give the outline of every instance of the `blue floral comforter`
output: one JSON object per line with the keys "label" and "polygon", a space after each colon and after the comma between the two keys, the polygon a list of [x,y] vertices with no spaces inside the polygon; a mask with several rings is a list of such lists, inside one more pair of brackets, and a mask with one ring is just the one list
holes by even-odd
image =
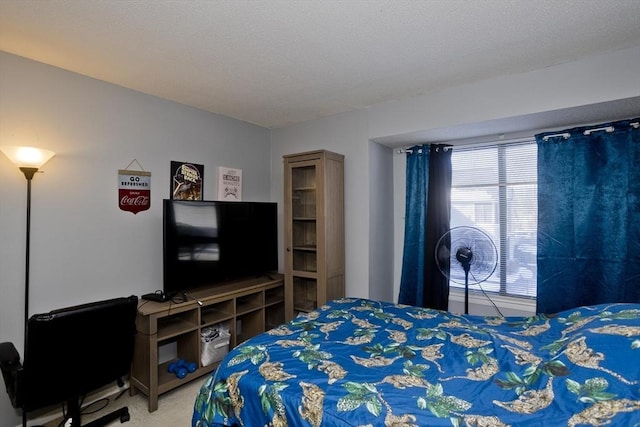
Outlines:
{"label": "blue floral comforter", "polygon": [[600,426],[640,426],[640,304],[609,304],[577,308],[556,314],[530,317],[479,317],[360,299],[335,300],[315,311],[253,338],[231,351],[200,390],[195,403],[192,423],[193,427],[214,426]]}

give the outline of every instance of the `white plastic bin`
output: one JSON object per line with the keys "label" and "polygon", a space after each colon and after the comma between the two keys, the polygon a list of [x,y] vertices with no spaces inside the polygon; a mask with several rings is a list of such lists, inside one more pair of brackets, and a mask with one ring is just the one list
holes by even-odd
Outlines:
{"label": "white plastic bin", "polygon": [[201,357],[201,363],[203,367],[219,361],[222,360],[229,351],[230,335],[227,325],[222,324],[208,327],[201,330],[201,340],[202,344]]}

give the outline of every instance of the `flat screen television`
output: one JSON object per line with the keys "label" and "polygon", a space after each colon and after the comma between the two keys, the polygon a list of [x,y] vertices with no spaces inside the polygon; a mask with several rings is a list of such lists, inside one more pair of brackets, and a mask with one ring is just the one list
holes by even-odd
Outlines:
{"label": "flat screen television", "polygon": [[170,296],[199,287],[217,284],[237,279],[261,276],[276,272],[278,268],[277,217],[277,204],[269,202],[190,201],[164,199],[163,204],[163,292]]}

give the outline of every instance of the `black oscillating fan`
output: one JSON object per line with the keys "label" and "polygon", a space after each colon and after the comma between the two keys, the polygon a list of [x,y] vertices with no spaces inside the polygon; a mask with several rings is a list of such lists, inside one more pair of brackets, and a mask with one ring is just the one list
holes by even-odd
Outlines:
{"label": "black oscillating fan", "polygon": [[[441,236],[436,245],[435,254],[436,263],[441,273],[452,282],[465,285],[465,299],[464,306],[465,314],[468,314],[468,289],[470,284],[474,285],[486,281],[496,269],[498,257],[497,250],[490,236],[478,228],[463,226],[451,229]],[[471,275],[471,283],[469,280]]]}

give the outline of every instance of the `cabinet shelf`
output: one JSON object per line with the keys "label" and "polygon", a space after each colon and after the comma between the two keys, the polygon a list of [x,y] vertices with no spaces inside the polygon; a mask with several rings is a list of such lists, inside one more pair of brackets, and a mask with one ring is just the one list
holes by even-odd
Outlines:
{"label": "cabinet shelf", "polygon": [[183,333],[193,331],[197,329],[197,323],[194,316],[190,313],[186,313],[188,317],[186,319],[184,314],[172,315],[158,320],[158,340],[161,341],[170,339]]}
{"label": "cabinet shelf", "polygon": [[186,322],[178,320],[174,320],[169,326],[164,326],[162,330],[158,334],[158,340],[160,341],[170,339],[175,336],[182,334],[186,331],[191,331],[196,329],[196,327]]}
{"label": "cabinet shelf", "polygon": [[[202,303],[202,307],[193,301],[177,304],[166,302],[140,301],[136,322],[137,331],[130,380],[130,393],[134,395],[141,392],[147,396],[149,413],[158,409],[158,396],[164,393],[211,372],[217,367],[219,360],[203,366],[201,359],[203,347],[201,337],[202,329],[221,323],[228,325],[230,334],[229,341],[231,348],[243,341],[280,324],[285,321],[284,302],[284,283],[281,274],[274,277],[249,279],[197,290],[191,294]],[[179,359],[197,363],[197,369],[181,380],[167,370],[168,364]],[[170,357],[171,360],[160,363],[159,352],[165,349],[175,352],[175,357]]]}
{"label": "cabinet shelf", "polygon": [[224,301],[203,306],[200,311],[201,315],[201,326],[208,326],[224,322],[233,318],[233,313],[234,309],[233,300]]}
{"label": "cabinet shelf", "polygon": [[284,304],[284,291],[283,287],[276,287],[278,288],[273,288],[265,291],[265,308],[278,304]]}
{"label": "cabinet shelf", "polygon": [[258,310],[250,311],[236,317],[236,345],[241,343],[250,338],[256,335],[260,332],[264,330],[264,310],[262,307]]}
{"label": "cabinet shelf", "polygon": [[[177,378],[175,374],[168,372],[168,368],[169,364],[177,361],[177,359],[173,359],[158,365],[158,394],[162,394],[166,392],[174,389],[184,384],[193,378],[188,377],[194,374],[188,374],[185,378],[181,379]],[[202,368],[202,374],[210,373],[217,367],[218,363]]]}
{"label": "cabinet shelf", "polygon": [[237,310],[236,316],[238,316],[253,312],[257,310],[263,309],[263,305],[258,305],[246,304],[241,307],[238,307],[238,312]]}
{"label": "cabinet shelf", "polygon": [[284,318],[284,313],[285,305],[283,300],[281,302],[273,304],[265,308],[265,329],[272,329],[282,323],[279,319]]}
{"label": "cabinet shelf", "polygon": [[309,312],[314,310],[317,309],[316,302],[315,300],[306,300],[302,301],[298,301],[294,302],[294,310],[301,312]]}
{"label": "cabinet shelf", "polygon": [[298,270],[293,270],[292,273],[292,278],[298,278],[296,277],[305,278],[316,279],[319,277],[318,276],[317,272],[313,272]]}
{"label": "cabinet shelf", "polygon": [[263,308],[264,304],[264,297],[263,292],[259,292],[248,295],[246,295],[236,298],[236,315],[240,315],[261,309]]}

